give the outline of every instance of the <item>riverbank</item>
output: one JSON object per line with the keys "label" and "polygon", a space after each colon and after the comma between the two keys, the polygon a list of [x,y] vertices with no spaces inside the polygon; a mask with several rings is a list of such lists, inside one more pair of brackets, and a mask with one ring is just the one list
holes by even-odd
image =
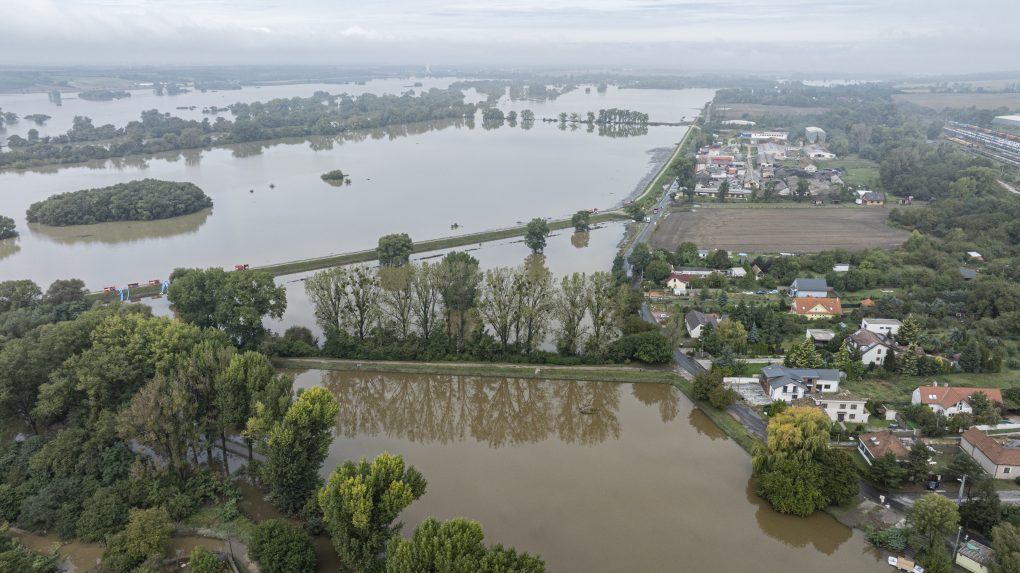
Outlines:
{"label": "riverbank", "polygon": [[[345,265],[375,261],[378,257],[376,248],[260,266],[250,268],[267,272],[274,277],[318,270]],[[414,254],[477,244],[526,235],[526,224],[507,228],[415,242],[412,250]],[[131,290],[131,300],[155,296],[159,294],[161,288],[157,285],[143,285]],[[621,211],[608,211],[591,216],[591,224],[628,219]],[[92,292],[86,297],[90,301],[112,302],[118,299],[117,293]],[[569,218],[548,221],[550,231],[568,229],[574,226]]]}
{"label": "riverbank", "polygon": [[695,125],[690,125],[683,136],[668,160],[663,163],[657,173],[638,196],[632,198],[633,203],[640,203],[646,200],[650,197],[656,197],[661,192],[668,177],[668,173],[670,168],[686,149],[692,133],[699,128]]}

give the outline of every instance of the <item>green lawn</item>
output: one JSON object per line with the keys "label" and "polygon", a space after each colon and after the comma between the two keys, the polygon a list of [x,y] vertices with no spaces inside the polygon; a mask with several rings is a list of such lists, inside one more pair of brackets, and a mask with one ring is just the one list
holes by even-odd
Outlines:
{"label": "green lawn", "polygon": [[828,161],[819,161],[818,164],[821,167],[842,168],[846,170],[846,174],[842,178],[848,185],[865,186],[869,186],[874,184],[878,181],[879,175],[879,167],[876,162],[853,155],[850,155],[844,158]]}
{"label": "green lawn", "polygon": [[1020,371],[1004,370],[1003,372],[991,374],[952,374],[927,377],[899,377],[888,379],[867,378],[861,381],[844,383],[843,388],[860,396],[884,402],[910,402],[912,391],[917,387],[923,385],[929,385],[934,381],[938,381],[940,385],[947,384],[954,386],[969,387],[1007,388],[1020,384]]}

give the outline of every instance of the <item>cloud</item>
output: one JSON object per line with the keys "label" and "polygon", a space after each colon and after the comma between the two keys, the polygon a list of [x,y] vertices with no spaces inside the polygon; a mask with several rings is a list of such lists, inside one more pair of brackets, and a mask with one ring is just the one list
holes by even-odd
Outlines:
{"label": "cloud", "polygon": [[378,64],[438,63],[496,65],[598,65],[684,69],[693,71],[901,73],[986,70],[1016,67],[1014,55],[1020,51],[1020,37],[1010,29],[1010,19],[993,17],[1013,11],[1013,0],[977,0],[964,5],[956,0],[845,0],[834,2],[803,0],[491,0],[484,2],[457,0],[244,0],[0,0],[0,20],[5,24],[0,39],[0,63],[11,64],[219,64],[273,63]]}

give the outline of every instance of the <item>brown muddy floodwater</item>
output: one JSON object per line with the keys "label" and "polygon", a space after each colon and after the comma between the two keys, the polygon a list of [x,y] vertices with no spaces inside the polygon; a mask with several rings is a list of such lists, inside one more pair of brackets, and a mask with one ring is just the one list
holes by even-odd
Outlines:
{"label": "brown muddy floodwater", "polygon": [[541,555],[555,572],[754,571],[758,573],[818,572],[884,572],[889,570],[859,532],[848,529],[822,513],[805,519],[779,515],[752,492],[749,456],[676,390],[670,386],[439,376],[306,371],[297,373],[296,387],[326,386],[341,403],[335,439],[322,472],[323,478],[346,459],[371,458],[384,451],[399,454],[422,471],[429,482],[426,494],[403,513],[405,536],[428,515],[440,518],[466,517],[483,523],[488,543],[502,543]]}

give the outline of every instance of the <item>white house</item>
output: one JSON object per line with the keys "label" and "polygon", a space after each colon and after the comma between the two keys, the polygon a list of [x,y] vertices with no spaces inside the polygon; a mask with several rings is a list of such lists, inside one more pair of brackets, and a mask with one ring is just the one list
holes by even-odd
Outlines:
{"label": "white house", "polygon": [[[714,273],[719,272],[715,270],[701,267],[676,267],[672,271],[677,274],[688,275],[692,277],[707,277]],[[701,255],[701,251],[699,249],[699,257],[703,258],[707,255],[707,251],[705,251],[706,255]]]}
{"label": "white house", "polygon": [[759,380],[763,390],[772,400],[783,400],[788,402],[818,393],[834,393],[839,391],[839,386],[844,374],[838,370],[830,369],[804,369],[788,368],[778,364],[769,364],[762,369]]}
{"label": "white house", "polygon": [[1001,406],[1003,402],[1001,391],[995,388],[969,388],[942,386],[922,386],[915,389],[912,394],[911,404],[924,404],[937,413],[950,417],[959,413],[973,413],[970,403],[971,397],[977,393],[984,393],[992,402]]}
{"label": "white house", "polygon": [[813,278],[798,278],[790,285],[790,293],[796,297],[805,297],[824,298],[828,297],[828,288],[826,280],[822,278],[817,279]]}
{"label": "white house", "polygon": [[862,319],[861,328],[883,336],[892,337],[897,334],[902,324],[899,320],[893,319],[867,318]]}
{"label": "white house", "polygon": [[673,272],[667,279],[666,284],[668,288],[672,289],[674,295],[681,296],[686,294],[687,290],[690,286],[690,276]]}
{"label": "white house", "polygon": [[870,414],[865,407],[866,401],[856,398],[845,392],[841,392],[836,395],[823,394],[812,396],[813,402],[826,413],[833,422],[860,423],[864,424],[868,422]]}
{"label": "white house", "polygon": [[718,326],[720,320],[718,315],[714,314],[703,313],[696,310],[691,310],[685,316],[685,325],[689,336],[695,339],[700,338],[705,325],[710,324],[714,327]]}
{"label": "white house", "polygon": [[897,347],[893,341],[888,337],[863,328],[847,337],[848,347],[852,350],[856,350],[860,354],[862,363],[867,366],[870,365],[882,366],[887,356],[895,351]]}
{"label": "white house", "polygon": [[968,454],[977,462],[995,479],[1013,479],[1020,475],[1020,449],[1011,443],[1003,444],[983,432],[976,427],[971,427],[962,434],[960,448]]}
{"label": "white house", "polygon": [[742,267],[731,267],[727,272],[728,276],[735,278],[742,278],[747,276],[747,271]]}
{"label": "white house", "polygon": [[833,272],[848,272],[850,269],[850,265],[847,263],[836,263],[833,267]]}

